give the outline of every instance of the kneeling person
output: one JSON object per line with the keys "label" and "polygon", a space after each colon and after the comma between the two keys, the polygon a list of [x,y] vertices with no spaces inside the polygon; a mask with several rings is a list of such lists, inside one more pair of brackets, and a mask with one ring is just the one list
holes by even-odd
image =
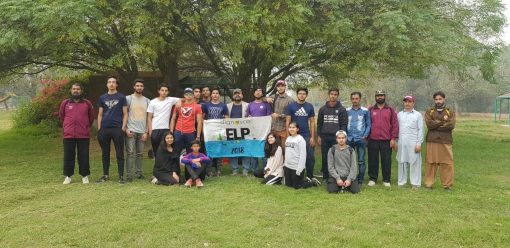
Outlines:
{"label": "kneeling person", "polygon": [[354,194],[360,192],[360,188],[357,180],[358,168],[355,150],[347,145],[347,133],[341,130],[336,133],[336,138],[337,144],[331,147],[328,152],[328,169],[330,177],[328,178],[327,185],[327,189],[329,193],[336,193],[344,189]]}

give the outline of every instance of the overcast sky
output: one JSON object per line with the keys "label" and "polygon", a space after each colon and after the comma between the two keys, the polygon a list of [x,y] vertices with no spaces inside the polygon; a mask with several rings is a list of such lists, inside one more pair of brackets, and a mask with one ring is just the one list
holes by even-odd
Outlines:
{"label": "overcast sky", "polygon": [[[504,32],[502,37],[503,41],[507,44],[510,44],[510,25],[508,24],[507,24],[504,29]],[[508,22],[510,22],[510,0],[502,0],[503,4],[505,4],[505,15]]]}

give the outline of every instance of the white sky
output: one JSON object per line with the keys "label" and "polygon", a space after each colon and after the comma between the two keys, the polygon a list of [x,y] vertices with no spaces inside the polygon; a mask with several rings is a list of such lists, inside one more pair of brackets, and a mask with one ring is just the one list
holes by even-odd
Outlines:
{"label": "white sky", "polygon": [[508,23],[506,25],[503,32],[502,39],[506,44],[510,44],[510,0],[502,0],[502,2],[505,6],[505,12],[504,12]]}

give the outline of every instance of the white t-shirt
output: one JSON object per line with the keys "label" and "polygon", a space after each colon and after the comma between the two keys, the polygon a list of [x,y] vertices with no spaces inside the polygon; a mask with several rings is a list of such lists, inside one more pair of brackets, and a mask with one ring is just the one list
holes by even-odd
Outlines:
{"label": "white t-shirt", "polygon": [[158,98],[151,100],[147,109],[147,112],[153,114],[152,121],[152,130],[161,129],[169,129],[169,125],[172,107],[181,99],[174,97],[168,97],[162,101]]}

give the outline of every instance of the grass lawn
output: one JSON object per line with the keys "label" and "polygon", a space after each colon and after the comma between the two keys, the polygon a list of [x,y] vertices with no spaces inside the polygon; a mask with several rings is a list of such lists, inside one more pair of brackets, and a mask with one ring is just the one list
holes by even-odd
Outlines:
{"label": "grass lawn", "polygon": [[[2,247],[95,247],[99,246],[190,247],[429,247],[508,247],[510,243],[510,128],[495,125],[488,119],[459,119],[455,134],[454,152],[456,173],[454,190],[449,193],[439,189],[439,182],[433,191],[423,190],[413,191],[409,188],[385,188],[379,184],[372,188],[364,187],[361,194],[327,194],[324,186],[300,191],[280,186],[263,186],[253,177],[225,176],[205,180],[206,187],[200,190],[174,186],[167,187],[152,185],[146,179],[119,186],[117,181],[116,165],[111,168],[112,181],[102,184],[93,183],[101,174],[100,152],[95,139],[91,141],[91,185],[81,185],[81,176],[75,175],[71,185],[62,185],[62,146],[60,138],[34,137],[20,134],[13,130],[0,130],[0,243]],[[145,177],[151,174],[152,162],[145,159]],[[392,184],[396,185],[396,164],[393,163]],[[7,126],[5,113],[1,113],[0,126]],[[224,174],[229,175],[229,169],[224,167]],[[317,168],[321,160],[317,157]]]}

